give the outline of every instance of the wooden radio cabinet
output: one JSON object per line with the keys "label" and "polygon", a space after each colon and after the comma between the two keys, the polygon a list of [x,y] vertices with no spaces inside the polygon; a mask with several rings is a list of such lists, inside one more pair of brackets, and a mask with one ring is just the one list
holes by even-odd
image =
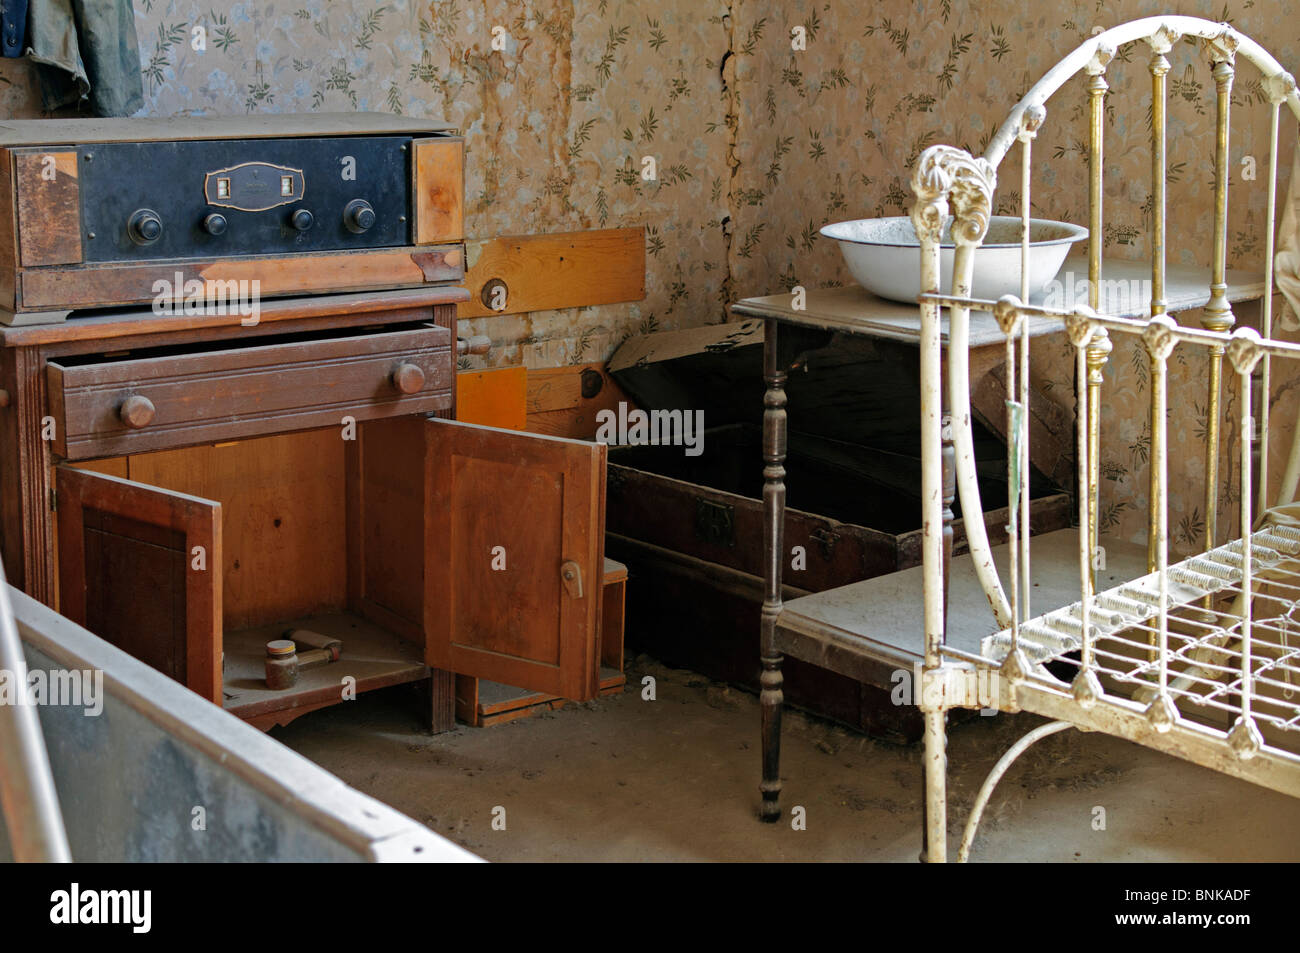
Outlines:
{"label": "wooden radio cabinet", "polygon": [[178,285],[257,281],[261,297],[388,289],[459,283],[465,275],[463,216],[464,142],[447,123],[386,114],[361,112],[215,117],[0,121],[0,324],[60,321],[79,309],[146,304],[157,299],[159,282]]}
{"label": "wooden radio cabinet", "polygon": [[[455,422],[456,304],[467,292],[450,286],[263,301],[259,324],[242,327],[237,316],[108,311],[55,324],[0,328],[0,507],[4,564],[12,583],[230,711],[265,728],[372,688],[428,680],[434,730],[454,724],[455,673],[569,699],[591,700],[608,684],[612,646],[601,646],[605,446]],[[293,689],[269,690],[263,678],[265,643],[291,628],[305,628],[344,642],[340,660],[301,672]]]}

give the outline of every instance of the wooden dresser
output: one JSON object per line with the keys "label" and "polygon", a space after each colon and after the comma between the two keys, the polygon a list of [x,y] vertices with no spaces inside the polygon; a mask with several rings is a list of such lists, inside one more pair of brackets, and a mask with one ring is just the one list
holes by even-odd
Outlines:
{"label": "wooden dresser", "polygon": [[[563,699],[590,700],[600,692],[605,453],[603,445],[456,422],[456,357],[471,346],[456,336],[457,303],[465,301],[460,141],[435,124],[391,118],[319,116],[253,122],[0,123],[0,298],[11,326],[0,328],[0,546],[10,582],[237,715],[265,728],[378,687],[427,682],[434,730],[454,724],[456,673]],[[169,210],[142,191],[111,206],[89,191],[120,142],[167,159],[166,135],[191,138],[176,145],[207,161]],[[244,276],[264,280],[257,321],[214,310],[166,312],[146,303],[157,281],[173,277],[178,288]],[[292,687],[272,690],[265,681],[267,644],[294,629],[344,644],[338,660],[302,670]],[[338,170],[368,157],[393,180],[362,195],[363,176],[338,182]],[[317,152],[294,168],[280,135],[318,136]],[[401,213],[395,248],[372,236]]]}
{"label": "wooden dresser", "polygon": [[[257,327],[241,327],[237,317],[179,317],[116,313],[0,332],[0,488],[4,563],[13,584],[247,720],[267,727],[365,690],[428,678],[434,728],[451,727],[454,705],[453,671],[578,701],[597,696],[606,448],[597,444],[454,422],[455,306],[466,292],[446,287],[265,302]],[[265,643],[295,626],[343,640],[341,660],[303,672],[294,690],[270,692],[262,679]]]}

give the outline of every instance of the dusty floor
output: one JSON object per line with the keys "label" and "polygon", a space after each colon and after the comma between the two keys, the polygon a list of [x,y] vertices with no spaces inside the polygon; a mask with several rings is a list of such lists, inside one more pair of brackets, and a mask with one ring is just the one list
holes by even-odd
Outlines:
{"label": "dusty floor", "polygon": [[[641,656],[629,666],[629,686],[622,696],[485,729],[464,728],[434,737],[420,731],[412,697],[401,689],[383,691],[300,719],[273,736],[368,793],[490,860],[668,861],[673,860],[914,861],[918,854],[921,787],[918,748],[891,747],[798,712],[787,712],[783,737],[784,823],[768,826],[757,822],[758,711],[757,698]],[[1006,775],[988,810],[973,860],[1066,861],[1300,860],[1300,802],[1115,739],[1069,731],[1040,741]],[[986,772],[1006,748],[1038,719],[1003,715],[958,725],[949,743],[953,851],[970,803]],[[657,700],[643,702],[639,688],[644,674],[656,677]],[[790,809],[806,808],[806,830],[792,830]],[[493,811],[505,808],[506,831],[492,830]],[[1098,808],[1104,808],[1105,830],[1093,830]]]}

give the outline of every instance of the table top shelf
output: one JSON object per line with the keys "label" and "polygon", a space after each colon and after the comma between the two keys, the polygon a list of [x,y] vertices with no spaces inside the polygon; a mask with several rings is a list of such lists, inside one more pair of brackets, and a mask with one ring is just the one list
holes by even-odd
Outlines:
{"label": "table top shelf", "polygon": [[[795,310],[791,293],[745,298],[732,306],[733,311],[746,317],[773,318],[787,324],[916,344],[921,329],[918,305],[885,300],[854,284],[842,287],[808,290],[805,309]],[[1170,264],[1166,272],[1166,298],[1171,314],[1202,307],[1209,301],[1210,269]],[[1144,261],[1105,260],[1101,280],[1138,288],[1147,287],[1130,283],[1150,281],[1150,264]],[[1263,273],[1233,270],[1227,272],[1228,298],[1232,303],[1255,300],[1264,295]],[[970,319],[970,347],[977,348],[1005,341],[1002,333],[990,312],[974,311]],[[1062,267],[1057,277],[1066,284],[1065,301],[1072,304],[1073,282],[1086,280],[1087,262],[1083,257],[1071,256]],[[1029,322],[1031,337],[1063,330],[1062,321],[1037,317]],[[1147,314],[1146,297],[1134,294],[1132,306],[1115,310],[1116,317],[1143,317]],[[948,326],[946,317],[942,319],[941,340],[947,345]],[[1043,294],[1031,298],[1031,303],[1044,304]]]}

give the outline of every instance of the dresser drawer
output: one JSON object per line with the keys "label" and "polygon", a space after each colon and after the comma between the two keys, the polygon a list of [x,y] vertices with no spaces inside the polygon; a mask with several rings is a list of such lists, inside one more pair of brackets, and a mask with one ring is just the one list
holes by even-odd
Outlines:
{"label": "dresser drawer", "polygon": [[325,426],[342,426],[345,416],[357,421],[451,409],[454,363],[449,329],[430,324],[394,330],[251,342],[238,348],[221,341],[210,349],[53,359],[47,363],[49,403],[55,424],[53,451],[65,459],[78,460]]}

